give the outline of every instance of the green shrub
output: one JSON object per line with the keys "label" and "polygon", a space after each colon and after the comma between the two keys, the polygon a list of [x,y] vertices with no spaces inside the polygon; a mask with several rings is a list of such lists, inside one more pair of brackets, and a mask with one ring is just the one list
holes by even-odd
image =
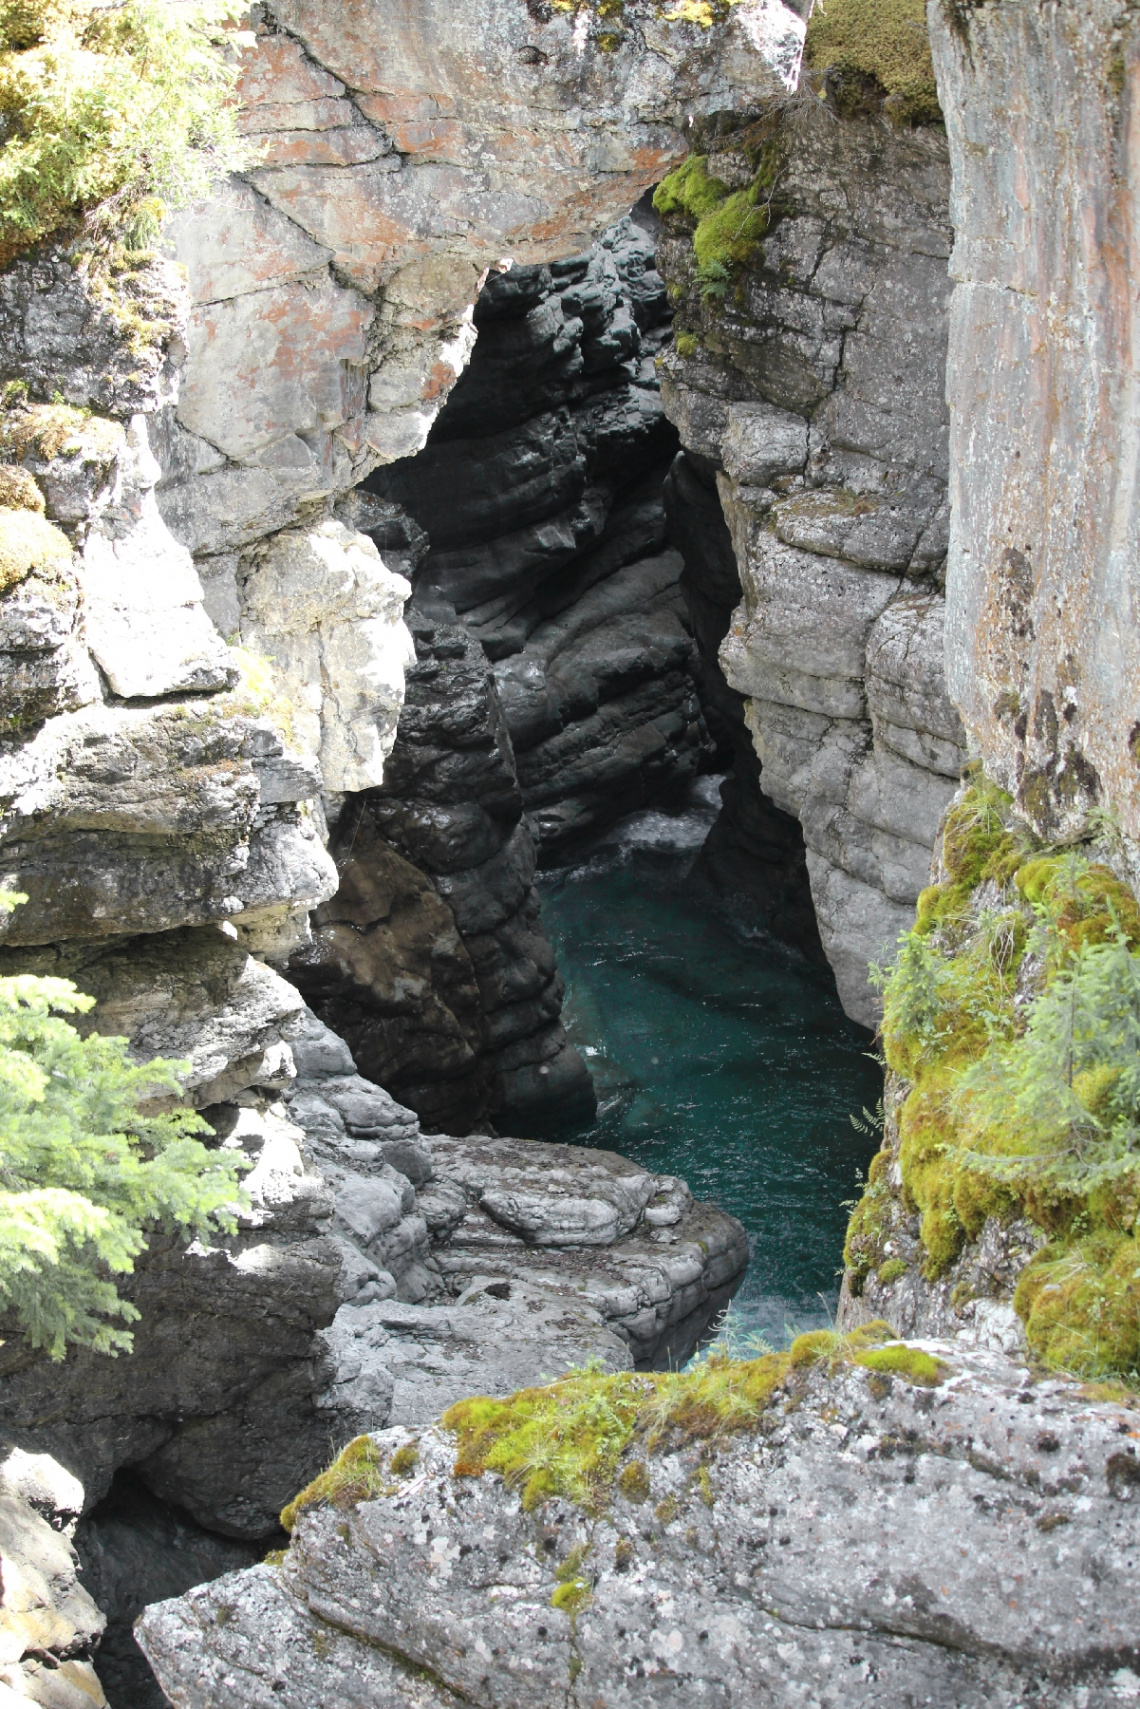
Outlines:
{"label": "green shrub", "polygon": [[204,193],[215,176],[241,163],[233,95],[237,66],[233,49],[241,39],[227,28],[241,13],[235,0],[125,0],[107,5],[89,0],[0,0],[0,265],[82,214],[101,207],[108,229],[137,245],[155,233],[166,209]]}
{"label": "green shrub", "polygon": [[[61,1015],[87,1013],[95,1004],[68,980],[26,975],[0,978],[0,1312],[13,1320],[32,1346],[59,1360],[71,1344],[110,1353],[131,1349],[132,1335],[111,1322],[138,1320],[138,1309],[120,1298],[111,1276],[130,1272],[145,1244],[144,1229],[152,1223],[202,1237],[216,1227],[233,1229],[242,1157],[205,1147],[197,1136],[211,1132],[203,1119],[184,1107],[149,1114],[145,1106],[165,1094],[180,1095],[179,1070],[187,1065],[157,1059],[141,1066],[130,1062],[125,1039],[80,1035]],[[22,898],[0,894],[5,911]]]}

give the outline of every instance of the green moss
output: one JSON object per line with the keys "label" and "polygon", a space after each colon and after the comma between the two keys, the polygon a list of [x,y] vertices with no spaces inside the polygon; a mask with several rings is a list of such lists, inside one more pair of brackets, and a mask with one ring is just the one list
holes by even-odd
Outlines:
{"label": "green moss", "polygon": [[[894,1332],[878,1322],[847,1336],[825,1331],[798,1339],[787,1353],[740,1361],[714,1353],[685,1373],[576,1373],[543,1388],[527,1389],[503,1401],[480,1396],[454,1405],[440,1422],[457,1437],[456,1477],[472,1477],[495,1471],[521,1493],[523,1508],[531,1512],[549,1497],[563,1496],[589,1512],[603,1511],[628,1468],[628,1458],[636,1447],[635,1464],[666,1445],[712,1439],[754,1427],[789,1379],[823,1360],[837,1366]],[[637,1489],[649,1477],[645,1466],[629,1478]]]}
{"label": "green moss", "polygon": [[1070,1244],[1063,1241],[1048,1245],[1022,1272],[1015,1296],[1015,1307],[1025,1323],[1028,1343],[1047,1365],[1095,1377],[1140,1370],[1140,1240],[1134,1235],[1100,1231]]}
{"label": "green moss", "polygon": [[617,1480],[617,1487],[622,1495],[628,1500],[635,1503],[644,1503],[650,1498],[651,1490],[650,1478],[647,1466],[641,1461],[635,1460],[630,1462],[624,1467]]}
{"label": "green moss", "polygon": [[908,1272],[908,1265],[905,1259],[899,1258],[892,1258],[879,1266],[877,1272],[877,1281],[884,1286],[889,1286]]}
{"label": "green moss", "polygon": [[579,1613],[588,1606],[592,1600],[592,1589],[587,1581],[576,1578],[567,1582],[559,1584],[551,1596],[550,1605],[557,1610],[566,1614],[573,1622]]}
{"label": "green moss", "polygon": [[950,1367],[937,1357],[903,1343],[894,1343],[855,1355],[855,1363],[878,1373],[898,1376],[916,1386],[937,1387],[952,1374]]}
{"label": "green moss", "polygon": [[690,358],[694,356],[700,347],[700,341],[698,337],[685,331],[675,334],[674,344],[677,352],[682,358]]}
{"label": "green moss", "polygon": [[856,80],[871,78],[885,96],[886,113],[898,123],[933,123],[941,118],[923,0],[827,0],[826,6],[816,6],[809,23],[805,45],[805,63],[818,73],[831,71]]}
{"label": "green moss", "polygon": [[66,536],[36,511],[28,509],[12,510],[0,509],[0,595],[7,593],[34,572],[52,574],[71,562],[72,548]]}
{"label": "green moss", "polygon": [[655,209],[664,216],[677,216],[693,223],[692,238],[698,284],[707,301],[723,298],[734,275],[751,260],[772,219],[772,192],[778,177],[782,154],[774,140],[766,140],[753,154],[757,169],[751,185],[735,191],[707,171],[707,156],[691,155],[658,185],[653,198]]}
{"label": "green moss", "polygon": [[[1085,1374],[1131,1369],[1136,1360],[1140,1302],[1131,1265],[1140,1201],[1140,1072],[1134,1043],[1140,1026],[1140,911],[1125,883],[1078,848],[1044,848],[1017,825],[1010,798],[977,772],[945,821],[941,850],[945,880],[921,893],[915,927],[905,935],[884,983],[883,1049],[889,1067],[904,1082],[890,1149],[900,1166],[904,1205],[920,1214],[924,1275],[933,1280],[944,1274],[991,1218],[1029,1217],[1049,1236],[1050,1246],[1022,1275],[1015,1302],[1032,1348],[1047,1364]],[[858,1293],[872,1269],[884,1276],[883,1251],[896,1210],[878,1159],[851,1221],[845,1251],[851,1289]]]}
{"label": "green moss", "polygon": [[291,1534],[300,1514],[308,1506],[325,1504],[348,1510],[360,1503],[394,1491],[395,1487],[383,1473],[381,1454],[373,1438],[363,1434],[351,1441],[333,1463],[293,1499],[282,1511],[280,1518],[283,1528]]}
{"label": "green moss", "polygon": [[407,1443],[395,1452],[392,1457],[389,1469],[394,1476],[406,1476],[413,1471],[419,1459],[419,1450],[415,1443]]}
{"label": "green moss", "polygon": [[0,464],[0,509],[27,510],[42,514],[45,509],[44,497],[34,478],[24,469],[17,466]]}
{"label": "green moss", "polygon": [[[844,1248],[844,1260],[848,1270],[852,1291],[857,1297],[861,1295],[867,1276],[881,1265],[883,1244],[888,1239],[892,1223],[893,1199],[884,1175],[881,1170],[877,1176],[870,1172],[867,1186],[849,1221]],[[883,1156],[881,1152],[872,1162],[872,1172]]]}

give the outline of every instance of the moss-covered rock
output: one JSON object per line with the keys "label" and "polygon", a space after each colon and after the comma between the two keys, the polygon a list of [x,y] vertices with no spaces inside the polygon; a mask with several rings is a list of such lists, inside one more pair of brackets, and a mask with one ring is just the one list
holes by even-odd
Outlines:
{"label": "moss-covered rock", "polygon": [[1133,1371],[1140,1362],[1140,1051],[1140,909],[1122,878],[1085,848],[1043,848],[1018,820],[1009,797],[976,772],[944,821],[940,880],[920,896],[916,921],[884,982],[883,1048],[894,1085],[892,1132],[850,1222],[846,1247],[849,1292],[857,1297],[874,1271],[883,1286],[903,1275],[892,1247],[900,1216],[918,1215],[922,1274],[931,1284],[948,1275],[988,1225],[1030,1222],[1049,1239],[1021,1274],[1013,1300],[1032,1349],[1049,1364],[1084,1375]]}
{"label": "moss-covered rock", "polygon": [[72,548],[65,535],[34,509],[0,509],[0,595],[7,593],[34,572],[49,573],[69,563],[72,555]]}
{"label": "moss-covered rock", "polygon": [[837,72],[839,79],[872,80],[884,96],[884,109],[895,122],[917,124],[937,122],[941,117],[923,0],[827,0],[826,6],[816,5],[808,26],[804,55],[806,64],[818,73]]}

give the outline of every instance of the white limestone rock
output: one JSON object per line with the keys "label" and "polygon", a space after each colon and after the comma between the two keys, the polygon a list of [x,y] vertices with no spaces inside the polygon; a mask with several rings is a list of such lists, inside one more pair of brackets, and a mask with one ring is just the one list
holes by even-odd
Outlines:
{"label": "white limestone rock", "polygon": [[265,653],[272,661],[283,690],[293,704],[296,735],[307,752],[319,756],[326,794],[337,794],[373,787],[382,782],[384,761],[395,740],[397,718],[404,699],[404,671],[414,659],[413,643],[401,615],[411,587],[403,577],[387,569],[371,540],[330,518],[309,531],[289,530],[275,536],[252,555],[243,570],[241,631],[244,644]]}

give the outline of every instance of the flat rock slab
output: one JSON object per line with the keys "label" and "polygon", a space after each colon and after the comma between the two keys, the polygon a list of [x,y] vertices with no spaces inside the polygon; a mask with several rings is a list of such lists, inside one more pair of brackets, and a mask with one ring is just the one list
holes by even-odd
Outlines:
{"label": "flat rock slab", "polygon": [[[455,1438],[436,1426],[419,1435],[416,1471],[389,1494],[349,1511],[305,1509],[282,1567],[234,1575],[144,1613],[139,1638],[178,1709],[324,1703],[402,1704],[392,1659],[428,1674],[440,1696],[489,1709],[553,1709],[554,1705],[798,1706],[921,1703],[939,1709],[1105,1709],[1140,1692],[1136,1564],[1140,1556],[1140,1416],[1059,1380],[1041,1381],[1008,1357],[924,1342],[952,1368],[940,1387],[925,1388],[854,1365],[795,1376],[751,1431],[648,1458],[649,1499],[634,1504],[618,1494],[599,1519],[554,1499],[530,1514],[498,1477],[454,1478]],[[551,1604],[556,1590],[571,1575],[585,1586],[574,1618]],[[377,1439],[386,1455],[408,1440],[404,1430]],[[305,1655],[305,1680],[291,1678],[290,1657]]]}

